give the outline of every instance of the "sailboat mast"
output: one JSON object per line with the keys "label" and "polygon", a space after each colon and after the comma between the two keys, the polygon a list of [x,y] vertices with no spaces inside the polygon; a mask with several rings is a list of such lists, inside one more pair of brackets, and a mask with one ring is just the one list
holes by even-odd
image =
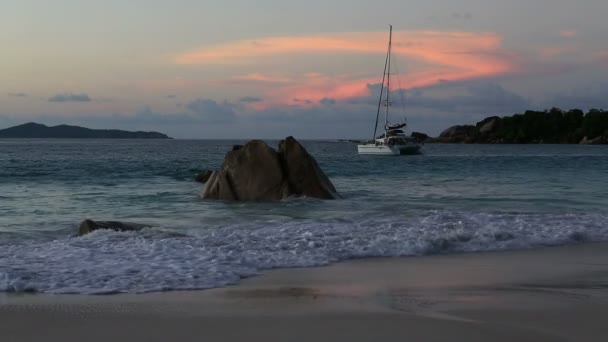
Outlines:
{"label": "sailboat mast", "polygon": [[[378,109],[376,112],[376,123],[374,126],[374,135],[372,136],[372,140],[373,142],[376,138],[376,134],[378,131],[378,120],[380,117],[380,106],[382,106],[382,95],[384,95],[384,82],[386,79],[386,68],[388,64],[388,59],[390,54],[390,50],[386,50],[386,59],[384,62],[384,70],[382,73],[382,83],[380,86],[380,96],[378,96]],[[391,32],[393,28],[391,24]],[[389,40],[390,42],[390,38],[389,36]]]}
{"label": "sailboat mast", "polygon": [[372,141],[376,139],[376,137],[380,112],[380,110],[382,103],[383,94],[385,81],[387,74],[387,68],[389,61],[390,53],[390,49],[392,37],[392,25],[390,25],[389,42],[389,48],[388,48],[386,57],[381,86],[381,90],[378,103],[376,121],[374,127],[374,133],[372,137]]}
{"label": "sailboat mast", "polygon": [[385,123],[385,130],[386,132],[386,127],[388,123],[388,120],[389,108],[391,104],[390,101],[390,73],[391,61],[392,39],[392,25],[390,25],[389,40],[388,50],[388,54],[387,79],[386,102]]}

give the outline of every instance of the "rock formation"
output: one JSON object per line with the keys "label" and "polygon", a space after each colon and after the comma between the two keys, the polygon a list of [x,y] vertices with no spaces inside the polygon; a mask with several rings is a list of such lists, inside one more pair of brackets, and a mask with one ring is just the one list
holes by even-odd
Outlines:
{"label": "rock formation", "polygon": [[412,138],[416,139],[417,142],[422,143],[423,143],[429,140],[430,138],[427,134],[419,132],[412,132],[411,135]]}
{"label": "rock formation", "polygon": [[326,199],[333,199],[337,197],[337,191],[329,179],[320,168],[314,159],[295,138],[289,137],[279,143],[279,156],[282,160],[284,165],[284,171],[291,195],[302,196]]}
{"label": "rock formation", "polygon": [[443,131],[437,139],[434,139],[438,142],[453,143],[460,143],[469,142],[475,133],[475,126],[467,125],[456,125],[458,126],[453,126]]}
{"label": "rock formation", "polygon": [[253,140],[227,153],[221,169],[213,173],[209,179],[201,195],[202,199],[210,199],[234,201],[275,201],[284,199],[291,196],[304,196],[325,199],[333,199],[338,198],[337,191],[331,182],[319,167],[313,157],[292,136],[280,142],[278,153],[261,140]]}
{"label": "rock formation", "polygon": [[209,179],[211,176],[213,172],[209,170],[203,170],[197,174],[195,178],[195,181],[201,183],[206,183]]}
{"label": "rock formation", "polygon": [[608,144],[608,138],[601,136],[597,137],[593,139],[589,139],[586,135],[580,142],[579,144],[584,145],[601,145]]}
{"label": "rock formation", "polygon": [[477,124],[477,127],[479,127],[479,133],[482,135],[489,135],[497,132],[501,127],[501,118],[499,117],[493,116],[495,117],[490,117],[485,119]]}
{"label": "rock formation", "polygon": [[81,236],[88,234],[96,230],[105,229],[117,231],[137,231],[150,226],[147,225],[114,221],[95,221],[87,219],[80,224],[79,229],[78,235]]}

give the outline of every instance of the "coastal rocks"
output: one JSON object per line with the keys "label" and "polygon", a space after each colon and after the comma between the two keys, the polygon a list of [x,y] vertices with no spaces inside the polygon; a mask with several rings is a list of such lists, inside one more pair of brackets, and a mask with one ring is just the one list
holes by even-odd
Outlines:
{"label": "coastal rocks", "polygon": [[97,230],[104,229],[112,230],[117,231],[137,231],[150,226],[146,225],[133,223],[129,223],[116,221],[95,221],[87,219],[80,224],[79,229],[78,235],[81,236],[85,235]]}
{"label": "coastal rocks", "polygon": [[453,126],[443,131],[440,135],[436,140],[439,142],[450,143],[463,143],[468,142],[472,139],[476,132],[476,127],[471,125],[456,125],[458,126]]}
{"label": "coastal rocks", "polygon": [[417,142],[422,143],[423,143],[429,140],[430,138],[427,134],[418,132],[412,132],[411,135],[412,138],[416,139]]}
{"label": "coastal rocks", "polygon": [[201,183],[206,183],[212,175],[213,171],[209,170],[203,170],[197,174],[195,178],[195,181]]}
{"label": "coastal rocks", "polygon": [[202,199],[211,199],[233,201],[275,201],[284,199],[291,196],[305,196],[326,199],[334,199],[339,197],[332,183],[318,166],[313,157],[291,136],[279,143],[279,153],[260,140],[253,140],[241,147],[227,153],[221,169],[213,173],[201,195]]}
{"label": "coastal rocks", "polygon": [[479,129],[479,133],[483,135],[489,135],[495,133],[500,129],[501,125],[501,118],[494,116],[495,117],[490,117],[485,119],[479,123],[478,124]]}
{"label": "coastal rocks", "polygon": [[602,137],[602,136],[594,138],[595,139],[589,139],[586,135],[580,142],[579,144],[584,145],[597,145],[608,144],[608,138]]}

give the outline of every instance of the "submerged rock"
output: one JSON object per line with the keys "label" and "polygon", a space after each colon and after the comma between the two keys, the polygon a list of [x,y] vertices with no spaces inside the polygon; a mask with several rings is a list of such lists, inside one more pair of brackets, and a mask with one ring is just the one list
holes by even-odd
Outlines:
{"label": "submerged rock", "polygon": [[87,219],[80,224],[79,229],[78,235],[81,236],[88,234],[96,230],[103,229],[118,231],[138,231],[144,228],[150,227],[150,226],[142,224],[122,222],[116,221],[95,221]]}
{"label": "submerged rock", "polygon": [[291,196],[305,196],[326,199],[333,199],[338,198],[337,191],[329,179],[318,166],[313,157],[291,136],[279,143],[279,153],[260,140],[252,140],[240,148],[234,149],[226,154],[221,170],[213,173],[210,177],[201,195],[202,199],[210,199],[234,201],[274,201],[284,199]]}

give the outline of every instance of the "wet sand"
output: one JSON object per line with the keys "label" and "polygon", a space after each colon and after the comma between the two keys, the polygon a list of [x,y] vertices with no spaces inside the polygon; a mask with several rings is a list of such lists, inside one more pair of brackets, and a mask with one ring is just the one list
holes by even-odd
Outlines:
{"label": "wet sand", "polygon": [[274,270],[231,287],[202,291],[174,292],[137,295],[85,296],[9,294],[0,296],[0,341],[252,341],[264,340],[287,341],[390,341],[395,340],[426,341],[607,341],[608,335],[608,243],[597,243],[574,246],[510,252],[398,258],[381,258],[350,261],[319,268]]}

